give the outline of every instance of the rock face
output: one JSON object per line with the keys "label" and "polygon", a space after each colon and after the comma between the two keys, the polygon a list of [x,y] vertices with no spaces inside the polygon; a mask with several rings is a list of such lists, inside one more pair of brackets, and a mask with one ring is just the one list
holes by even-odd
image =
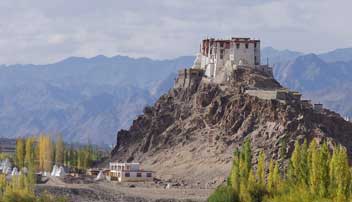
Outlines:
{"label": "rock face", "polygon": [[346,121],[337,114],[325,109],[317,111],[299,101],[295,102],[283,103],[276,100],[265,100],[247,95],[243,90],[247,88],[278,89],[282,88],[277,81],[253,70],[240,69],[234,71],[230,81],[220,85],[213,83],[200,72],[189,70],[181,71],[175,82],[174,88],[164,95],[153,106],[144,108],[144,114],[137,117],[129,130],[122,130],[117,133],[117,144],[112,153],[112,160],[141,162],[144,167],[156,171],[157,176],[166,179],[173,179],[183,183],[188,186],[213,187],[224,181],[230,170],[232,162],[232,155],[235,148],[240,146],[247,138],[251,139],[254,156],[253,160],[255,163],[259,151],[264,150],[267,155],[276,158],[280,158],[284,155],[289,156],[293,149],[294,140],[315,139],[320,142],[324,140],[328,141],[332,148],[335,143],[341,144],[347,148],[350,155],[352,151],[352,124]]}

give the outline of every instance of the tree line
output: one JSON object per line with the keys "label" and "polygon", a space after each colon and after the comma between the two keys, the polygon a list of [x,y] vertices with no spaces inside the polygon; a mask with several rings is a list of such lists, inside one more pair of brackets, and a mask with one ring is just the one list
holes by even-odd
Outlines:
{"label": "tree line", "polygon": [[102,158],[102,153],[95,147],[90,144],[82,146],[79,146],[71,144],[65,144],[60,134],[56,136],[55,142],[50,135],[41,135],[37,137],[18,138],[16,142],[16,149],[15,162],[16,166],[20,169],[24,167],[28,168],[32,168],[38,171],[43,171],[50,172],[54,164],[60,166],[65,166],[78,169],[84,170],[88,168],[96,161]]}
{"label": "tree line", "polygon": [[234,152],[234,157],[232,169],[227,181],[227,185],[223,185],[217,188],[215,192],[209,197],[209,202],[309,202],[316,201],[323,202],[348,202],[352,201],[352,169],[349,164],[346,148],[337,145],[334,150],[330,151],[326,142],[319,146],[314,139],[309,145],[305,140],[301,145],[297,140],[294,150],[287,166],[284,167],[283,161],[268,159],[262,151],[259,155],[258,162],[255,169],[252,163],[252,155],[250,142],[249,140],[244,143],[241,149]]}
{"label": "tree line", "polygon": [[[16,151],[15,155],[12,159],[18,169],[23,174],[11,176],[11,180],[7,180],[5,174],[0,174],[0,202],[66,202],[66,198],[55,197],[46,193],[41,194],[41,196],[35,196],[34,189],[36,181],[36,177],[35,173],[39,171],[45,172],[50,172],[54,164],[61,166],[66,166],[80,170],[84,170],[91,166],[92,163],[102,158],[103,154],[95,147],[89,144],[83,146],[79,146],[71,144],[65,144],[60,134],[56,136],[55,142],[50,135],[41,135],[37,137],[18,138],[16,142]],[[1,154],[0,159],[11,158],[10,156]]]}

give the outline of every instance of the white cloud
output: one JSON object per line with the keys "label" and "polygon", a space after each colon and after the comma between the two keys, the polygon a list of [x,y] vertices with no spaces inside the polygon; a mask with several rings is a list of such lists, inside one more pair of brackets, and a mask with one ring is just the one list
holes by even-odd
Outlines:
{"label": "white cloud", "polygon": [[224,37],[237,36],[247,36],[261,38],[263,45],[309,52],[325,51],[336,48],[352,46],[350,38],[352,31],[345,19],[351,19],[352,13],[348,11],[352,4],[349,0],[308,0],[304,1],[288,0],[192,0],[164,0],[160,1],[150,0],[131,1],[113,0],[97,1],[77,0],[73,1],[63,0],[1,0],[0,5],[0,63],[44,63],[53,62],[71,56],[92,56],[100,54],[111,55],[120,54],[134,56],[144,56],[156,58],[167,58],[193,54],[197,51],[201,39],[206,36]]}

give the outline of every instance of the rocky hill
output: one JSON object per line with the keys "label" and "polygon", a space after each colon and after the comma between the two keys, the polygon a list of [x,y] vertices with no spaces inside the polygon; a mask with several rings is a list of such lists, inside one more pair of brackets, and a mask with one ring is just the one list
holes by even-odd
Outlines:
{"label": "rocky hill", "polygon": [[232,155],[235,148],[241,145],[246,138],[250,138],[255,156],[263,149],[270,156],[278,159],[289,155],[293,148],[294,141],[306,139],[310,140],[314,138],[320,141],[327,140],[331,146],[336,143],[344,145],[350,154],[352,153],[352,124],[346,121],[337,114],[325,109],[317,110],[299,100],[277,100],[263,99],[246,94],[244,89],[266,89],[275,90],[282,89],[281,85],[275,80],[256,71],[247,69],[234,70],[230,81],[221,85],[212,83],[209,79],[189,70],[181,72],[175,82],[174,88],[164,95],[153,105],[144,109],[144,113],[136,118],[129,130],[122,130],[117,133],[117,145],[112,152],[112,159],[122,161],[137,161],[142,163],[146,169],[151,169],[157,172],[158,176],[164,179],[173,179],[191,186],[211,187],[223,182],[228,175],[232,162]]}

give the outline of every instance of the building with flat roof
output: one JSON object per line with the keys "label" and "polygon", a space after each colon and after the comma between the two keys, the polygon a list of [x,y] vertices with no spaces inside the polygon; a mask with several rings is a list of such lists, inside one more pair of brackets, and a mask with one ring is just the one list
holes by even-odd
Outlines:
{"label": "building with flat roof", "polygon": [[251,68],[256,69],[263,72],[270,76],[273,76],[273,72],[272,68],[267,65],[261,65],[260,40],[256,40],[248,38],[241,38],[233,37],[230,39],[216,39],[212,38],[203,40],[200,47],[200,51],[195,59],[194,64],[192,68],[197,69],[201,69],[205,71],[205,76],[206,76],[216,82],[220,83],[228,80],[231,74],[234,69],[243,68]]}
{"label": "building with flat roof", "polygon": [[153,180],[153,172],[151,171],[146,171],[140,168],[140,164],[138,163],[129,163],[111,162],[109,165],[110,172],[107,178],[111,181],[126,182],[142,182],[149,181]]}

